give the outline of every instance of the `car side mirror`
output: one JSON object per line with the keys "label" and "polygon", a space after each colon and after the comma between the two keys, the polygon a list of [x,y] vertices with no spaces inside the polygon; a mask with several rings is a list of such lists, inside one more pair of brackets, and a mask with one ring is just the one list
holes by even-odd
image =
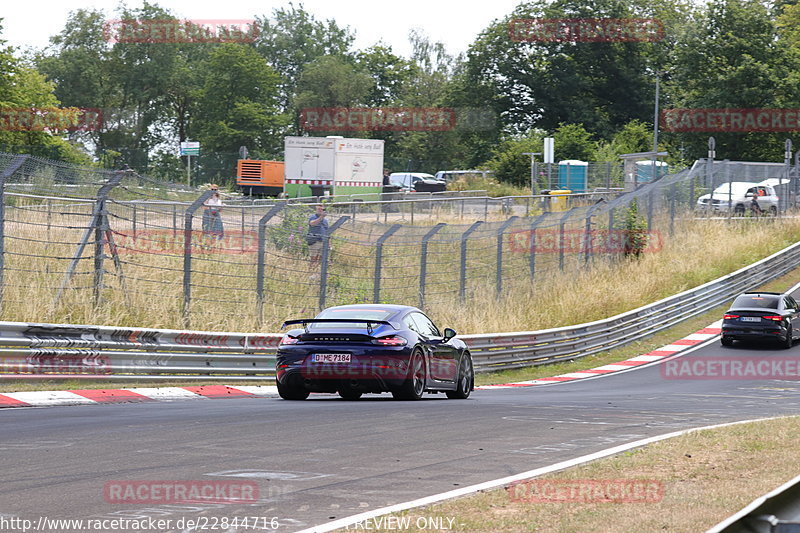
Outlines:
{"label": "car side mirror", "polygon": [[443,342],[447,342],[453,338],[457,335],[456,331],[451,328],[446,328],[444,329],[444,333]]}

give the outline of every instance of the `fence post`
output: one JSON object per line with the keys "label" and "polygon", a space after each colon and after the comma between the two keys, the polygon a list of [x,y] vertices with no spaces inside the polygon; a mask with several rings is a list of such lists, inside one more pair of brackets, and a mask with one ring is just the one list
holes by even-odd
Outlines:
{"label": "fence post", "polygon": [[319,311],[325,309],[326,301],[327,283],[329,262],[330,246],[330,236],[341,226],[351,218],[348,216],[342,216],[329,228],[327,234],[323,236],[322,246],[323,245],[320,262],[321,266],[320,275],[319,304]]}
{"label": "fence post", "polygon": [[587,212],[585,220],[584,239],[584,244],[585,264],[588,264],[593,253],[593,238],[591,226],[592,226],[592,219],[594,215],[594,211],[602,204],[597,203],[592,205]]}
{"label": "fence post", "polygon": [[400,224],[394,224],[378,239],[376,247],[376,252],[374,272],[374,284],[373,303],[380,303],[380,296],[381,274],[382,266],[383,244],[389,237],[403,226]]}
{"label": "fence post", "polygon": [[110,191],[118,185],[124,175],[124,170],[113,174],[98,190],[93,208],[90,222],[77,248],[69,267],[53,301],[53,308],[57,305],[64,290],[72,279],[74,273],[93,232],[95,232],[95,246],[94,295],[96,304],[99,298],[99,289],[102,282],[104,245],[103,228],[105,213],[105,202]]}
{"label": "fence post", "polygon": [[257,323],[260,329],[263,323],[264,285],[265,263],[265,249],[266,227],[267,222],[281,211],[286,205],[282,203],[272,207],[258,222],[258,240],[257,263],[256,295],[257,313]]}
{"label": "fence post", "polygon": [[607,236],[606,249],[610,257],[611,255],[614,236],[614,207],[610,207],[608,214],[608,232]]}
{"label": "fence post", "polygon": [[531,282],[533,282],[535,278],[535,267],[536,245],[536,230],[538,225],[547,217],[547,213],[541,213],[532,223],[530,229],[529,266]]}
{"label": "fence post", "polygon": [[134,240],[136,238],[137,230],[137,207],[136,203],[131,202],[132,208],[132,232]]}
{"label": "fence post", "polygon": [[19,155],[0,173],[0,305],[3,301],[4,286],[5,254],[4,238],[5,234],[5,196],[4,192],[6,180],[12,176],[16,171],[20,169],[25,162],[30,156],[26,155]]}
{"label": "fence post", "polygon": [[670,218],[669,235],[672,237],[674,234],[674,225],[675,219],[676,201],[677,189],[676,184],[673,184],[670,189]]}
{"label": "fence post", "polygon": [[467,242],[469,235],[475,231],[478,227],[484,223],[483,221],[476,221],[462,234],[461,239],[460,273],[460,277],[459,296],[461,301],[464,302],[466,295],[466,272],[467,250]]}
{"label": "fence post", "polygon": [[564,258],[565,236],[565,226],[567,219],[571,217],[573,211],[578,208],[573,207],[562,215],[559,221],[559,267],[560,271],[564,271]]}
{"label": "fence post", "polygon": [[173,203],[172,208],[172,218],[173,236],[174,238],[177,234],[177,205]]}
{"label": "fence post", "polygon": [[190,315],[191,291],[192,233],[193,217],[195,212],[202,206],[204,202],[214,194],[214,190],[208,189],[187,208],[184,217],[184,239],[183,292],[184,294],[182,311],[184,323],[188,328]]}
{"label": "fence post", "polygon": [[794,178],[791,182],[794,189],[794,193],[792,196],[792,207],[797,207],[798,199],[798,194],[800,194],[800,150],[795,152],[794,161],[794,168],[795,174]]}
{"label": "fence post", "polygon": [[519,218],[516,216],[512,216],[499,228],[497,236],[497,254],[496,265],[497,269],[496,276],[496,293],[499,298],[502,290],[502,267],[503,255],[502,251],[503,239],[503,235],[506,229]]}
{"label": "fence post", "polygon": [[419,295],[419,305],[420,309],[424,309],[425,299],[425,289],[427,270],[427,259],[428,241],[439,231],[447,225],[444,223],[440,223],[435,226],[423,237],[421,245],[420,268]]}

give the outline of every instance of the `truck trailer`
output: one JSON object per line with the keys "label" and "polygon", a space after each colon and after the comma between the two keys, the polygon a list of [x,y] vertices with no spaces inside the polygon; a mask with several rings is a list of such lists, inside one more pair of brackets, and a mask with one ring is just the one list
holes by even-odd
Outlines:
{"label": "truck trailer", "polygon": [[384,141],[375,139],[351,139],[339,137],[285,137],[285,167],[284,188],[287,197],[295,197],[381,193],[383,181]]}

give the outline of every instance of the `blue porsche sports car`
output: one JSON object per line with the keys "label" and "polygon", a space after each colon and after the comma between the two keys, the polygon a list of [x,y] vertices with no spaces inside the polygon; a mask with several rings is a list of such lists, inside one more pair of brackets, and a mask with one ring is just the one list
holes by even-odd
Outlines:
{"label": "blue porsche sports car", "polygon": [[289,400],[304,400],[313,392],[336,392],[344,399],[355,400],[365,393],[391,392],[395,399],[419,400],[425,392],[445,392],[448,398],[467,399],[474,387],[474,374],[471,356],[464,342],[456,338],[456,332],[448,327],[442,333],[431,320],[417,308],[399,305],[364,304],[330,307],[312,319],[289,320],[283,326],[302,326],[285,333],[278,348],[276,367],[276,381],[280,397]]}

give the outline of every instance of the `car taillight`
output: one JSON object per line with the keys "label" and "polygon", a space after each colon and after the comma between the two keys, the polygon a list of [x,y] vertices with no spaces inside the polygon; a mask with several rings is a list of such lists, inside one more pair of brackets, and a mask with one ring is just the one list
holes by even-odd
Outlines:
{"label": "car taillight", "polygon": [[782,317],[777,315],[769,315],[767,316],[763,316],[762,318],[764,319],[776,321],[781,321],[782,319]]}
{"label": "car taillight", "polygon": [[741,317],[739,316],[741,315],[729,314],[725,314],[724,317],[724,319],[733,319]]}
{"label": "car taillight", "polygon": [[295,337],[293,337],[287,334],[285,335],[284,335],[280,342],[280,345],[287,345],[296,344],[300,341]]}
{"label": "car taillight", "polygon": [[407,344],[407,340],[399,336],[394,335],[390,336],[382,337],[372,340],[372,343],[384,346],[403,346]]}

